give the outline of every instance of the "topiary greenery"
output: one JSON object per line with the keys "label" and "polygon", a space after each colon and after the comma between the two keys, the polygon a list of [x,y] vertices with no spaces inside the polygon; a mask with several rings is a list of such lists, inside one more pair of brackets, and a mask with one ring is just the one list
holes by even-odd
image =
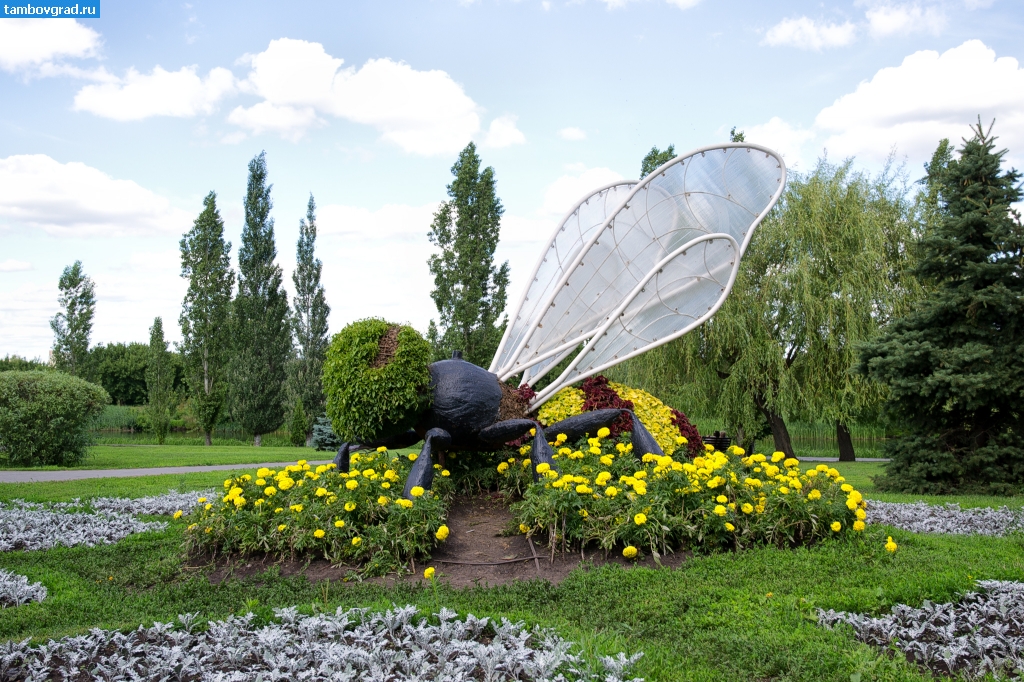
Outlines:
{"label": "topiary greenery", "polygon": [[335,431],[342,439],[352,442],[367,442],[395,435],[411,428],[419,415],[429,406],[429,364],[432,350],[424,338],[412,327],[394,324],[378,318],[368,318],[350,324],[332,338],[324,366],[324,388],[327,399],[327,412]]}
{"label": "topiary greenery", "polygon": [[49,371],[10,371],[0,373],[0,451],[5,465],[12,466],[33,466],[46,465],[67,466],[79,464],[85,458],[88,441],[87,427],[111,399],[102,387],[70,375]]}

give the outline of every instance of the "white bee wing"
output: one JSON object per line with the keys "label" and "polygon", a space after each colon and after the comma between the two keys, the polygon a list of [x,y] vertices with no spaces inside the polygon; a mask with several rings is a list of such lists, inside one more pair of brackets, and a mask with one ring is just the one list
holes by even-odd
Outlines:
{"label": "white bee wing", "polygon": [[635,186],[597,229],[591,230],[572,258],[551,273],[558,278],[540,289],[548,293],[535,303],[522,330],[517,329],[518,342],[498,351],[508,356],[494,365],[501,379],[521,372],[531,385],[549,368],[584,343],[584,348],[563,374],[532,401],[534,408],[563,387],[684,334],[713,315],[729,293],[740,259],[757,225],[781,196],[786,173],[783,161],[775,152],[756,145],[737,143],[704,148],[671,160]]}
{"label": "white bee wing", "polygon": [[[511,316],[504,335],[490,367],[491,371],[505,378],[515,373],[516,352],[520,350],[524,336],[533,330],[533,324],[539,317],[539,307],[545,304],[553,290],[565,273],[565,269],[635,186],[638,181],[619,181],[599,188],[583,198],[563,217],[543,250],[522,297]],[[522,381],[530,383],[531,376],[538,378],[576,347],[571,347],[560,356],[550,358],[529,368]]]}

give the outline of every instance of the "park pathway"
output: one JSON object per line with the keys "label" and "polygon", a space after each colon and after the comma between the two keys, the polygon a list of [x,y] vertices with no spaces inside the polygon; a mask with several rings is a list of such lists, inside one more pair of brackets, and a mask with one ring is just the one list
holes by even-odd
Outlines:
{"label": "park pathway", "polygon": [[[0,471],[0,483],[48,482],[100,478],[131,477],[157,475],[198,473],[216,471],[253,470],[263,467],[270,468],[282,468],[295,462],[277,462],[273,463],[234,464],[199,466],[177,466],[122,469],[89,469]],[[310,461],[310,465],[326,464],[332,460]]]}

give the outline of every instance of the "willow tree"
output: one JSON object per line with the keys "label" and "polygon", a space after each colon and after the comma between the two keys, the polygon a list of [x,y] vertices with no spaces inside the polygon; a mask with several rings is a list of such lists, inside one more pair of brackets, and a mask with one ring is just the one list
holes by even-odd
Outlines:
{"label": "willow tree", "polygon": [[853,171],[850,161],[836,165],[821,159],[811,173],[793,176],[780,202],[757,230],[743,258],[733,292],[713,319],[684,338],[634,360],[623,371],[632,382],[647,386],[683,405],[687,411],[722,418],[745,446],[770,432],[779,451],[794,454],[785,419],[826,420],[835,424],[843,458],[854,457],[848,425],[871,411],[882,398],[880,388],[849,371],[856,361],[856,345],[872,338],[890,318],[903,312],[917,292],[909,271],[908,248],[914,232],[914,212],[901,177],[887,170],[875,178]]}

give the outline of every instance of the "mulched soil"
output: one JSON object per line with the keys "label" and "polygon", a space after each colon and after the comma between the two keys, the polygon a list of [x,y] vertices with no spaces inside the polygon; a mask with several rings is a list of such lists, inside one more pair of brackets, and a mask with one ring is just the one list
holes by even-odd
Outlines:
{"label": "mulched soil", "polygon": [[[425,567],[434,566],[437,581],[456,587],[496,586],[524,580],[542,579],[557,584],[576,568],[612,564],[653,568],[659,567],[650,556],[638,561],[628,561],[615,552],[606,559],[602,550],[560,553],[556,551],[553,562],[548,547],[535,543],[532,550],[528,539],[518,534],[506,536],[505,532],[512,527],[512,516],[499,493],[485,494],[456,498],[451,507],[447,523],[450,530],[449,537],[426,564],[417,562],[413,574],[372,579],[369,581],[388,584],[420,582]],[[192,570],[214,564],[208,575],[210,582],[219,583],[227,579],[253,577],[276,565],[283,576],[304,575],[312,582],[351,580],[355,566],[333,566],[325,560],[278,561],[271,556],[252,557],[194,557],[189,563]],[[687,551],[661,556],[662,568],[678,568],[690,555]]]}
{"label": "mulched soil", "polygon": [[369,366],[372,368],[379,368],[389,364],[394,357],[398,347],[398,342],[397,337],[400,330],[400,326],[391,326],[378,342],[378,351],[374,359]]}

